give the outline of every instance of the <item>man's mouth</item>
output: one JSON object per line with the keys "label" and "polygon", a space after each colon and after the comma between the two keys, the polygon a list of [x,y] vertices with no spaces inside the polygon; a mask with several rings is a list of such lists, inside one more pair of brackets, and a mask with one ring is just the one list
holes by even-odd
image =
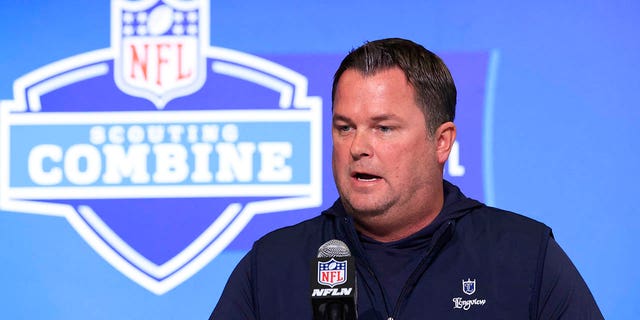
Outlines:
{"label": "man's mouth", "polygon": [[381,177],[365,173],[355,173],[354,176],[357,180],[362,181],[374,181],[381,178]]}

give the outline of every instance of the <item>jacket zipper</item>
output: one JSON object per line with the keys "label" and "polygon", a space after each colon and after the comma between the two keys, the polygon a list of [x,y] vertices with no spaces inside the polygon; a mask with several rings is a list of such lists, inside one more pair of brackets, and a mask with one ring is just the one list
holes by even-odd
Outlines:
{"label": "jacket zipper", "polygon": [[[366,271],[371,278],[373,278],[373,282],[375,283],[378,295],[384,307],[385,314],[389,314],[390,307],[387,301],[382,285],[377,276],[370,266],[370,264],[364,253],[364,250],[361,246],[355,227],[353,223],[352,218],[348,217],[344,217],[344,221],[346,228],[346,236],[353,245],[358,252],[358,256],[363,257],[360,259],[356,259],[356,261],[360,261],[360,265],[363,266]],[[375,302],[376,293],[373,296]],[[388,316],[388,319],[394,320]],[[374,303],[374,309],[376,304],[378,303]],[[368,286],[368,284],[367,287],[372,288]]]}
{"label": "jacket zipper", "polygon": [[386,320],[392,320],[397,319],[400,311],[412,290],[417,282],[418,278],[424,273],[434,259],[437,254],[444,245],[450,238],[453,232],[453,221],[448,221],[435,233],[430,247],[427,253],[410,276],[403,287],[399,296],[392,314]]}

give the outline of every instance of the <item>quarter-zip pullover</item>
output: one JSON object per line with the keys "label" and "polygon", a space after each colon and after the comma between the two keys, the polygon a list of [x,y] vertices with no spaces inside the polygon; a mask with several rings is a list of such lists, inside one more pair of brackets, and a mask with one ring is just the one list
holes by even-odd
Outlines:
{"label": "quarter-zip pullover", "polygon": [[490,207],[464,196],[456,186],[444,181],[445,199],[442,210],[432,223],[412,236],[392,243],[380,243],[357,234],[352,218],[346,213],[339,200],[330,208],[315,218],[271,232],[255,242],[253,248],[241,261],[232,274],[219,301],[210,318],[218,320],[249,319],[312,319],[310,296],[310,264],[322,244],[331,239],[340,239],[348,245],[356,262],[358,320],[459,319],[603,319],[601,314],[587,286],[571,262],[554,240],[548,227],[524,216]]}

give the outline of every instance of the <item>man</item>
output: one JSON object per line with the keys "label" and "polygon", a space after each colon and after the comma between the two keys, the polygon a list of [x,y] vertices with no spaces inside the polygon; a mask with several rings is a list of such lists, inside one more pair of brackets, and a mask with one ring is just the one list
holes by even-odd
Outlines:
{"label": "man", "polygon": [[332,134],[333,144],[333,174],[340,197],[333,206],[316,218],[271,233],[258,240],[235,269],[212,315],[211,319],[311,319],[310,286],[310,262],[316,255],[319,246],[331,239],[339,239],[347,244],[356,262],[358,319],[601,319],[602,315],[582,278],[553,238],[549,227],[517,214],[488,207],[464,196],[458,188],[443,179],[443,168],[456,137],[455,116],[456,90],[452,77],[441,59],[418,44],[402,39],[384,39],[367,43],[351,52],[342,62],[334,77]]}

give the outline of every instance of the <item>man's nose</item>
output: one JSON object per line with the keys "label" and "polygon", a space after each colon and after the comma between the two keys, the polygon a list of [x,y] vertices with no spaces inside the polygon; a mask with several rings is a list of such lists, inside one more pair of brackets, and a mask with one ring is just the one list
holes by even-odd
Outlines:
{"label": "man's nose", "polygon": [[359,159],[363,157],[367,157],[372,156],[373,152],[369,134],[362,131],[358,131],[354,136],[351,145],[350,151],[353,159]]}

